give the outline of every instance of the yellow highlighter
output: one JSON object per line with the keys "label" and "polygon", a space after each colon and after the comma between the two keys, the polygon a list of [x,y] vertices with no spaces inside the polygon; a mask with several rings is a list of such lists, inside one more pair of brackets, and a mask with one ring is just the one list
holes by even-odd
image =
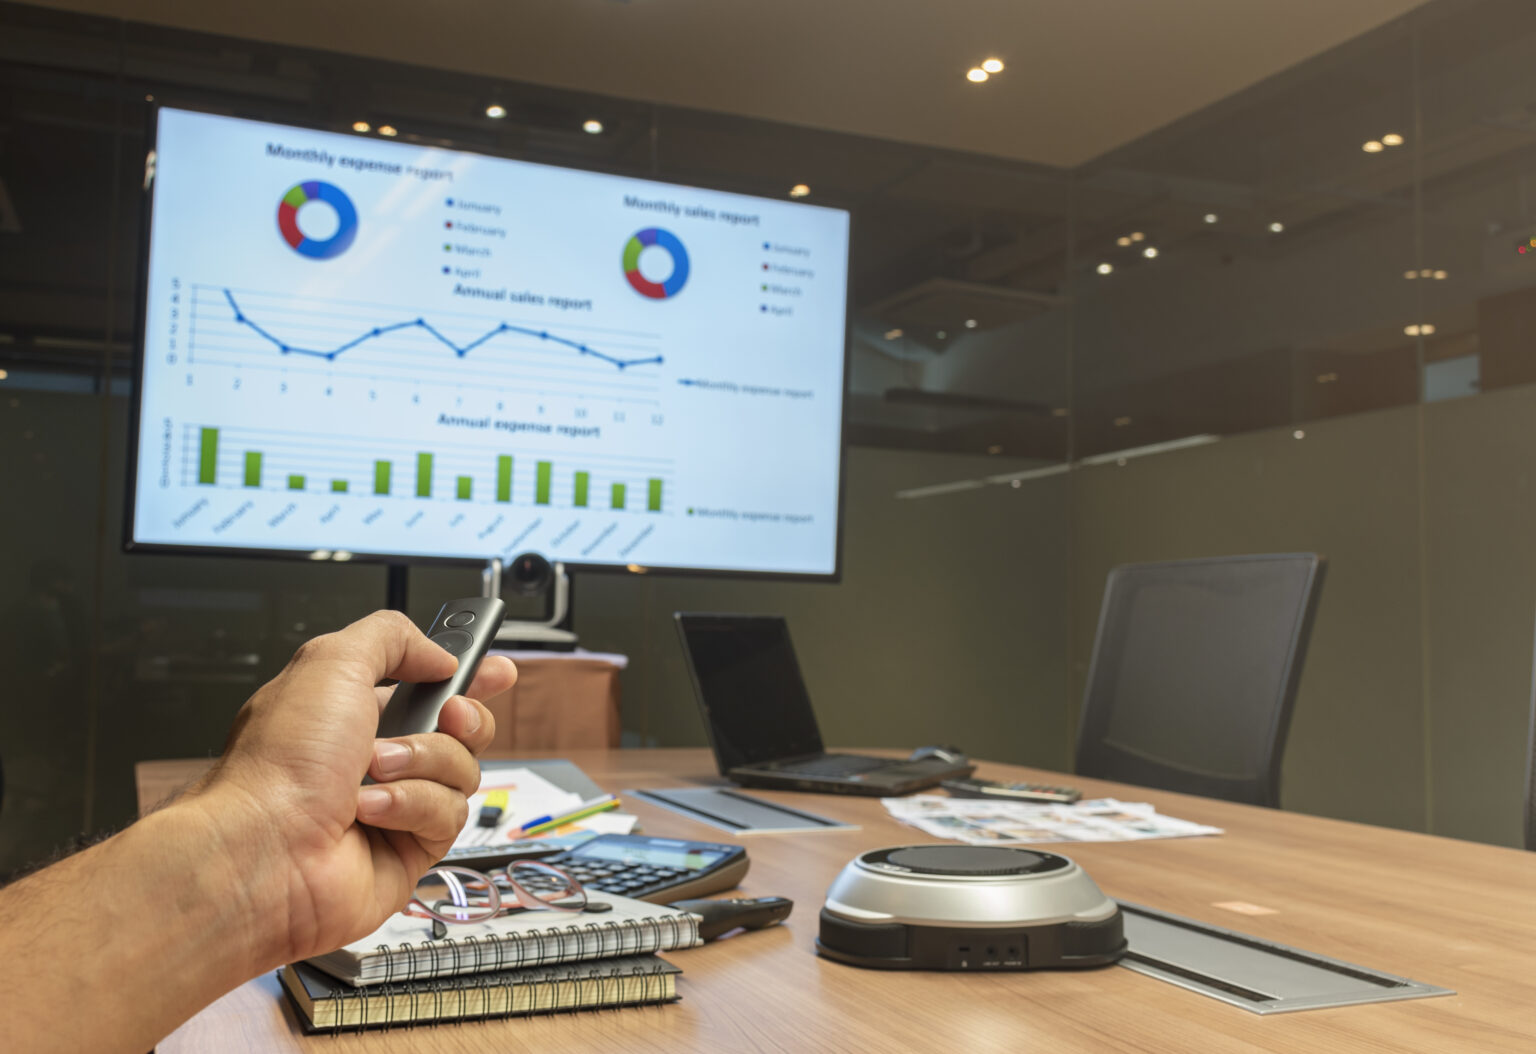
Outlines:
{"label": "yellow highlighter", "polygon": [[495,828],[499,823],[508,803],[508,792],[503,789],[488,791],[481,807],[477,822],[478,826],[486,828]]}

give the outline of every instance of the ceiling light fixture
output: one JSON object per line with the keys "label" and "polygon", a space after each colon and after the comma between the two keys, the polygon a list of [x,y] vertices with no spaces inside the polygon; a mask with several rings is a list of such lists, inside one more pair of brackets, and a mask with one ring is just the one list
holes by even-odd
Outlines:
{"label": "ceiling light fixture", "polygon": [[1434,334],[1436,330],[1435,326],[1430,323],[1425,323],[1421,324],[1410,324],[1404,327],[1404,334],[1410,336],[1429,336]]}
{"label": "ceiling light fixture", "polygon": [[1117,246],[1123,247],[1127,247],[1132,244],[1130,236],[1123,236],[1116,239]]}
{"label": "ceiling light fixture", "polygon": [[1293,431],[1293,438],[1300,440],[1305,438],[1305,430],[1298,429]]}
{"label": "ceiling light fixture", "polygon": [[0,380],[4,380],[9,377],[8,370],[0,369]]}
{"label": "ceiling light fixture", "polygon": [[383,125],[378,128],[378,131],[381,136],[390,137],[394,137],[398,135],[398,130],[390,125]]}
{"label": "ceiling light fixture", "polygon": [[1433,278],[1436,280],[1445,280],[1448,276],[1448,272],[1442,269],[1438,269],[1433,272]]}
{"label": "ceiling light fixture", "polygon": [[1103,275],[1107,275],[1113,272],[1114,268],[1112,264],[1108,262],[1102,262],[1098,264],[1096,269],[1098,274]]}
{"label": "ceiling light fixture", "polygon": [[1218,222],[1219,218],[1217,214],[1213,213],[1208,213],[1203,217],[1205,224],[1214,224]]}
{"label": "ceiling light fixture", "polygon": [[964,324],[967,329],[976,329],[978,324],[976,319],[967,319]]}
{"label": "ceiling light fixture", "polygon": [[810,188],[804,184],[797,184],[789,190],[789,196],[793,198],[802,198],[810,195]]}
{"label": "ceiling light fixture", "polygon": [[989,74],[997,74],[1004,70],[1004,63],[1000,60],[996,58],[989,58],[982,63],[980,68],[985,72]]}
{"label": "ceiling light fixture", "polygon": [[596,135],[603,133],[604,127],[601,121],[594,119],[588,119],[582,124],[583,131],[589,134]]}
{"label": "ceiling light fixture", "polygon": [[365,121],[357,121],[352,124],[352,128],[355,132],[366,133],[371,130],[371,125]]}
{"label": "ceiling light fixture", "polygon": [[506,109],[501,105],[493,103],[487,106],[485,113],[487,117],[494,119],[500,119],[505,117],[507,113]]}
{"label": "ceiling light fixture", "polygon": [[1131,233],[1129,237],[1132,242],[1142,242],[1145,238],[1145,233],[1138,231]]}
{"label": "ceiling light fixture", "polygon": [[1130,425],[1133,419],[1129,416],[1122,416],[1114,418],[1113,423],[1116,427],[1124,427]]}
{"label": "ceiling light fixture", "polygon": [[1408,280],[1415,280],[1418,276],[1418,271],[1410,269],[1404,272],[1404,278]]}
{"label": "ceiling light fixture", "polygon": [[947,339],[947,332],[942,330],[937,332],[937,339],[942,340]]}
{"label": "ceiling light fixture", "polygon": [[1274,221],[1270,223],[1268,228],[1270,232],[1278,234],[1283,232],[1285,228],[1284,224],[1279,221]]}
{"label": "ceiling light fixture", "polygon": [[1385,148],[1382,142],[1375,140],[1371,140],[1362,144],[1361,148],[1364,152],[1373,154],[1382,152]]}
{"label": "ceiling light fixture", "polygon": [[1317,375],[1316,379],[1317,383],[1322,384],[1333,383],[1338,381],[1339,377],[1338,372],[1330,371]]}
{"label": "ceiling light fixture", "polygon": [[887,340],[893,340],[898,339],[903,336],[903,330],[899,328],[893,328],[888,330],[884,334],[884,338]]}
{"label": "ceiling light fixture", "polygon": [[1143,249],[1143,256],[1149,259],[1156,258],[1159,254],[1159,250],[1154,246],[1149,245]]}
{"label": "ceiling light fixture", "polygon": [[966,76],[968,80],[974,83],[982,83],[989,79],[989,74],[983,69],[979,67],[974,67],[967,72]]}
{"label": "ceiling light fixture", "polygon": [[1389,133],[1382,136],[1381,141],[1386,147],[1395,147],[1403,144],[1404,138],[1400,134],[1394,133]]}
{"label": "ceiling light fixture", "polygon": [[1433,275],[1433,270],[1428,268],[1424,268],[1419,270],[1419,277],[1424,278],[1431,278]]}

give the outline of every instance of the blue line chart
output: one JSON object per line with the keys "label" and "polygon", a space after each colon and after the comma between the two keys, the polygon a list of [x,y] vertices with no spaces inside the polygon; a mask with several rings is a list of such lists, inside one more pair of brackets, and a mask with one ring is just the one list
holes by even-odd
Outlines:
{"label": "blue line chart", "polygon": [[421,317],[367,329],[356,337],[328,350],[301,347],[288,343],[248,317],[235,299],[232,290],[225,288],[222,293],[233,313],[236,322],[245,326],[276,347],[283,354],[301,355],[333,361],[346,352],[367,342],[401,330],[420,329],[454,352],[459,359],[503,333],[508,333],[531,337],[573,349],[581,354],[610,364],[621,371],[629,367],[661,364],[664,360],[661,355],[635,359],[622,359],[593,348],[581,341],[567,338],[545,330],[513,325],[503,322],[466,344],[458,344]]}

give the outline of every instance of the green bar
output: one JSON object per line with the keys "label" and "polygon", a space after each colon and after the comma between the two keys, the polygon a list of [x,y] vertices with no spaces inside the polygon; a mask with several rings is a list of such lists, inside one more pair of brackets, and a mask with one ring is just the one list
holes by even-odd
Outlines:
{"label": "green bar", "polygon": [[547,461],[538,461],[536,465],[536,504],[546,505],[550,503],[552,463]]}
{"label": "green bar", "polygon": [[392,463],[385,460],[376,460],[374,467],[374,495],[388,495],[391,491],[391,485]]}
{"label": "green bar", "polygon": [[420,498],[430,498],[432,491],[432,470],[433,454],[420,451],[417,456],[416,487],[416,496]]}
{"label": "green bar", "polygon": [[301,474],[290,474],[288,477],[288,489],[301,491],[305,489],[306,477]]}
{"label": "green bar", "polygon": [[471,476],[464,476],[462,475],[457,477],[456,490],[458,500],[470,500],[472,496],[472,487],[473,481]]}
{"label": "green bar", "polygon": [[574,474],[574,506],[579,507],[586,507],[588,503],[588,497],[590,474],[583,471],[579,471]]}
{"label": "green bar", "polygon": [[342,479],[332,479],[330,488],[333,493],[346,493],[349,489],[349,481]]}
{"label": "green bar", "polygon": [[512,456],[502,455],[497,457],[497,480],[496,501],[501,502],[511,502],[511,493],[513,460]]}
{"label": "green bar", "polygon": [[219,432],[217,428],[203,427],[200,431],[200,455],[198,483],[213,485],[216,481],[218,440]]}
{"label": "green bar", "polygon": [[247,451],[244,456],[244,486],[249,487],[258,487],[261,485],[262,455],[259,451]]}
{"label": "green bar", "polygon": [[648,482],[648,502],[647,507],[649,511],[661,511],[662,505],[662,479],[652,478]]}
{"label": "green bar", "polygon": [[623,510],[626,506],[626,485],[622,483],[613,483],[611,486],[611,508]]}

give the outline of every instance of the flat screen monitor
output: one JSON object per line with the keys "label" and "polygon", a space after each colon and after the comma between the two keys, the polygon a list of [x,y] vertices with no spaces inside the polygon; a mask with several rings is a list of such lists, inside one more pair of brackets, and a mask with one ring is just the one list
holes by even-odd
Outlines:
{"label": "flat screen monitor", "polygon": [[429,145],[160,108],[147,165],[147,223],[127,547],[396,559],[480,560],[531,551],[572,564],[831,577],[838,573],[849,224],[845,210],[511,160]]}

